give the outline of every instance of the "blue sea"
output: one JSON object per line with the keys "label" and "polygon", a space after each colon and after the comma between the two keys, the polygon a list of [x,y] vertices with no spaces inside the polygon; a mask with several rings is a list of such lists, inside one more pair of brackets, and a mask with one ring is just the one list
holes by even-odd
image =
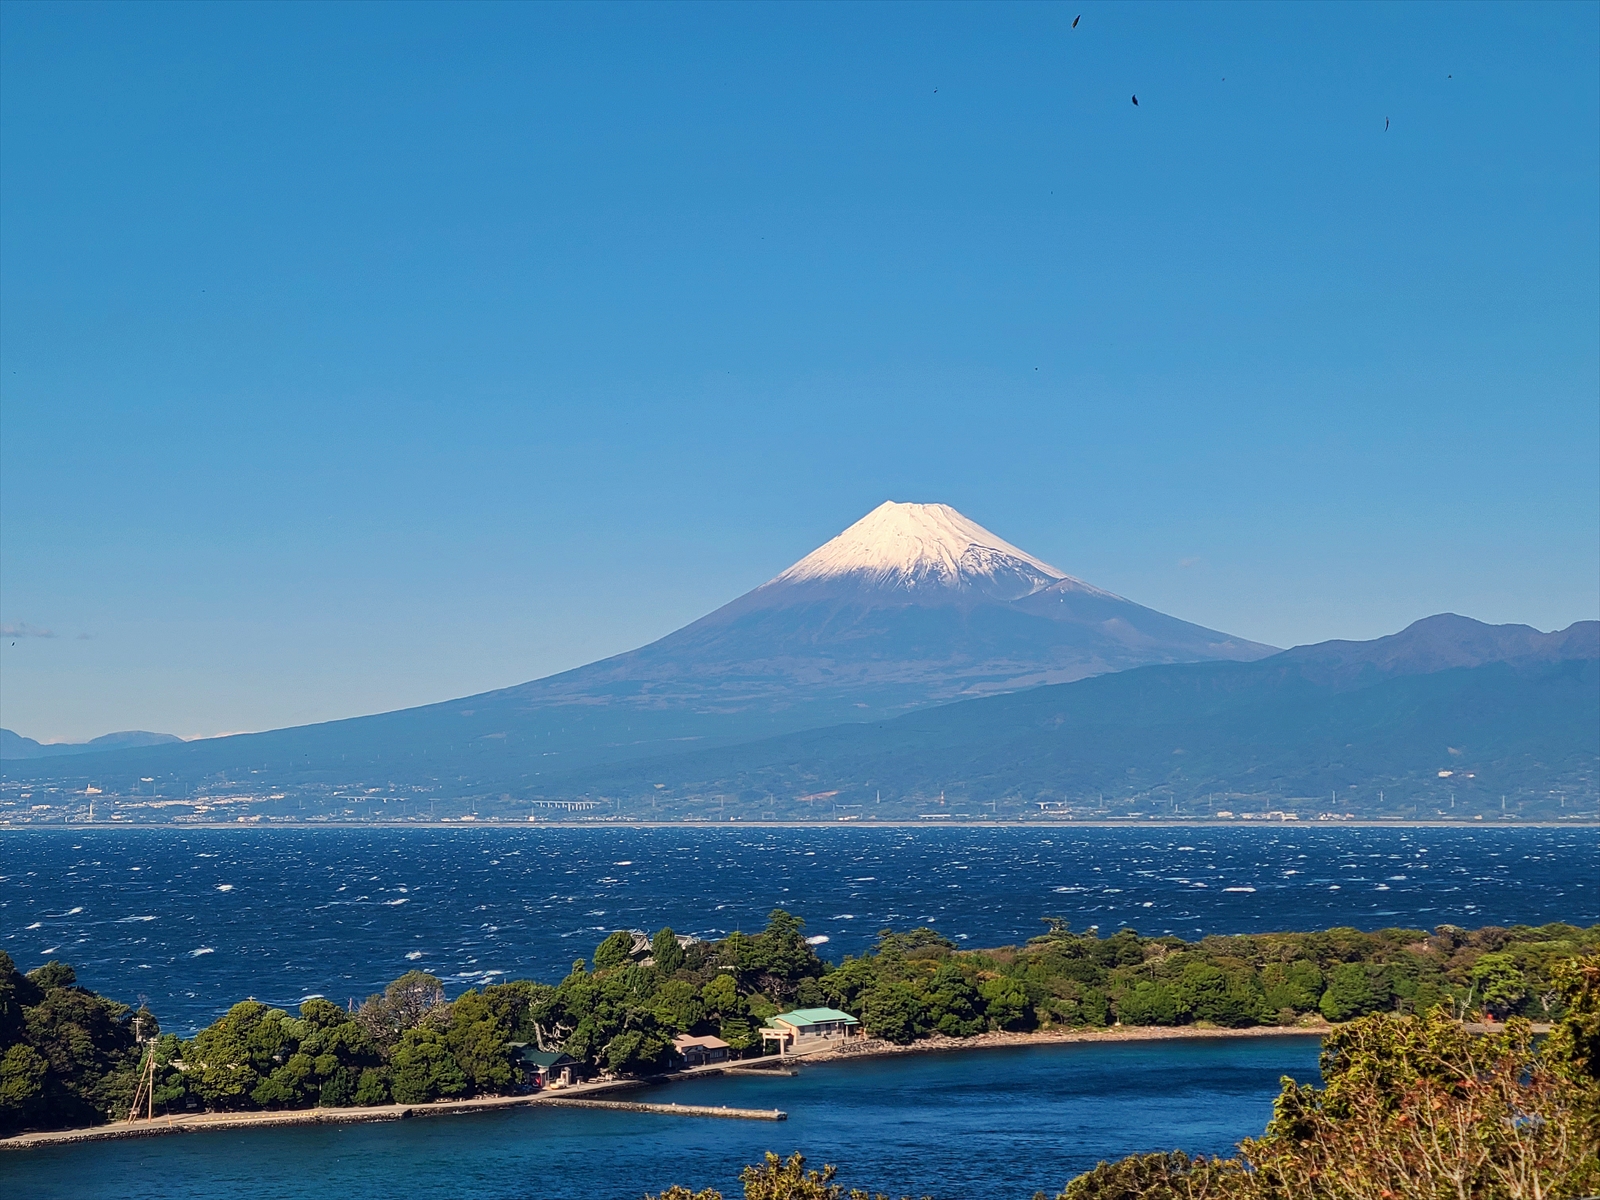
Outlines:
{"label": "blue sea", "polygon": [[[1044,930],[1043,919],[1182,936],[1292,929],[1600,921],[1600,833],[1580,828],[1366,828],[1282,825],[1222,828],[710,829],[554,828],[10,830],[0,834],[0,944],[25,970],[54,957],[76,965],[82,983],[130,1003],[145,998],[169,1030],[188,1034],[246,995],[291,1007],[310,995],[359,1000],[411,967],[439,974],[451,992],[505,978],[558,979],[613,928],[673,929],[706,937],[761,927],[774,906],[800,914],[825,958],[864,951],[882,929],[928,925],[969,947],[1017,943]],[[1221,1153],[1264,1126],[1281,1075],[1316,1078],[1316,1039],[1280,1038],[973,1051],[812,1066],[793,1079],[723,1078],[669,1086],[668,1100],[787,1109],[784,1125],[568,1110],[506,1112],[368,1126],[205,1134],[0,1155],[7,1188],[41,1196],[376,1196],[637,1197],[679,1181],[737,1193],[736,1169],[768,1149],[840,1164],[846,1183],[888,1191],[983,1200],[1025,1200],[1103,1159],[1162,1147]]]}
{"label": "blue sea", "polygon": [[836,961],[869,948],[880,929],[928,926],[969,947],[1016,944],[1045,931],[1044,918],[1182,937],[1347,925],[1363,928],[1600,921],[1600,831],[1593,829],[1279,827],[1141,829],[557,828],[11,830],[0,834],[0,944],[24,970],[53,958],[73,963],[83,984],[129,1003],[144,997],[168,1031],[190,1034],[246,995],[292,1008],[312,994],[357,1002],[409,968],[431,971],[453,992],[508,977],[557,981],[614,928],[672,929],[708,938],[762,927],[775,906],[801,916],[821,955]]}

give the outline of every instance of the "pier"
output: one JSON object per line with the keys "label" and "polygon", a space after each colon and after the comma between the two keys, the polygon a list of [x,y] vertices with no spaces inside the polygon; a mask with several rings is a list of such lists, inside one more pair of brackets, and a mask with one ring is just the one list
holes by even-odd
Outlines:
{"label": "pier", "polygon": [[558,1097],[542,1097],[535,1103],[539,1105],[653,1113],[682,1116],[771,1121],[785,1121],[788,1115],[784,1110],[734,1108],[726,1106],[710,1106],[598,1100]]}

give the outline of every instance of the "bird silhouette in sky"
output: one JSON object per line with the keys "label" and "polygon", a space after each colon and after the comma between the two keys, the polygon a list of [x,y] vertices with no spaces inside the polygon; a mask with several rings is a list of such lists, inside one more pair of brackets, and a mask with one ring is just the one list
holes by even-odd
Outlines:
{"label": "bird silhouette in sky", "polygon": [[1386,117],[1385,124],[1385,131],[1388,132],[1390,125],[1390,119]]}
{"label": "bird silhouette in sky", "polygon": [[1133,106],[1138,106],[1139,102],[1136,95],[1131,96]]}
{"label": "bird silhouette in sky", "polygon": [[1075,17],[1071,27],[1075,29],[1081,19],[1081,14]]}

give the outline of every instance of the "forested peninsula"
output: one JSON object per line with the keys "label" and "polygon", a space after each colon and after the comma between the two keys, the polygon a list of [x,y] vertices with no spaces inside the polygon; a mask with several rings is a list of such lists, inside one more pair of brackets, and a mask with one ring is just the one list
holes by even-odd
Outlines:
{"label": "forested peninsula", "polygon": [[672,1039],[681,1034],[720,1036],[736,1057],[761,1054],[760,1025],[791,1007],[832,1006],[859,1017],[869,1038],[903,1045],[931,1037],[961,1039],[987,1032],[1163,1025],[1324,1027],[1376,1013],[1477,1015],[1559,1022],[1566,1006],[1560,963],[1600,951],[1600,926],[1551,925],[1363,932],[1350,928],[1201,939],[1075,932],[1057,919],[1027,945],[967,951],[929,928],[883,933],[868,954],[829,964],[805,941],[803,920],[777,909],[763,931],[710,941],[682,940],[667,928],[648,939],[626,930],[611,934],[557,985],[515,980],[450,997],[432,975],[411,971],[351,1011],[317,997],[294,1013],[245,999],[189,1040],[160,1031],[156,1016],[78,987],[72,967],[54,961],[24,974],[0,951],[0,1133],[85,1126],[127,1117],[140,1077],[154,1076],[149,1110],[159,1114],[407,1104],[514,1092],[525,1085],[518,1068],[525,1050],[565,1054],[585,1073],[645,1077],[681,1067]]}
{"label": "forested peninsula", "polygon": [[[1284,1078],[1271,1120],[1261,1137],[1243,1139],[1233,1157],[1206,1158],[1175,1151],[1135,1155],[1099,1166],[1069,1181],[1054,1200],[1570,1200],[1600,1193],[1600,958],[1592,956],[1556,962],[1552,982],[1561,1015],[1543,1042],[1536,1042],[1530,1021],[1515,1016],[1493,1034],[1475,1033],[1439,1004],[1425,1013],[1385,1012],[1358,1018],[1326,1033],[1320,1058],[1321,1088]],[[832,1166],[809,1170],[799,1152],[784,1160],[770,1153],[739,1176],[745,1200],[890,1200],[882,1193],[844,1187]],[[679,1184],[644,1200],[726,1200],[717,1189],[694,1190]],[[1032,1200],[1052,1200],[1041,1190]]]}

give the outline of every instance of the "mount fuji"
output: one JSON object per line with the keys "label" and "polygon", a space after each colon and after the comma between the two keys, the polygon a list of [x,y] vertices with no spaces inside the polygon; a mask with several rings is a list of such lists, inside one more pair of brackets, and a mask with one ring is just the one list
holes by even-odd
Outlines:
{"label": "mount fuji", "polygon": [[[540,776],[697,746],[720,745],[843,722],[878,720],[936,704],[1059,683],[1151,664],[1260,659],[1275,649],[1170,617],[1080,580],[1007,542],[947,505],[888,502],[763,585],[650,645],[547,678],[458,700],[412,709],[303,727],[106,754],[58,758],[33,769],[66,775],[77,764],[100,780],[122,771],[139,778],[162,771],[193,780],[244,770],[281,783],[430,780],[450,789],[535,786]],[[9,761],[7,775],[29,769]]]}

